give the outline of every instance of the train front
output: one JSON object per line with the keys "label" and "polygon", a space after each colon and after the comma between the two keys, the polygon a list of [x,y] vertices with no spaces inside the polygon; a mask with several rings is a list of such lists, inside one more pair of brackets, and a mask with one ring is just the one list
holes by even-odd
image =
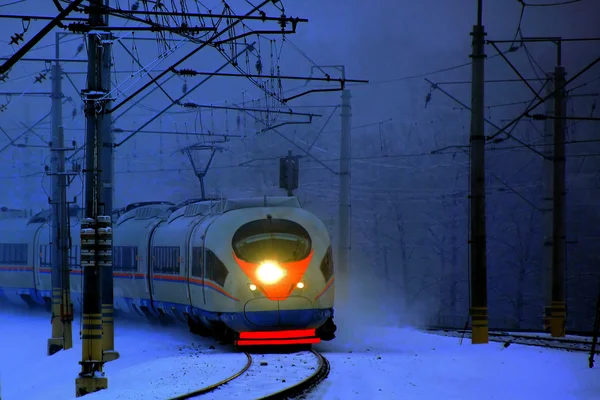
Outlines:
{"label": "train front", "polygon": [[313,344],[323,340],[334,339],[335,326],[333,322],[334,278],[330,239],[326,227],[316,216],[298,207],[257,207],[229,211],[222,215],[208,231],[207,240],[216,231],[227,232],[228,240],[222,240],[219,255],[229,270],[228,285],[237,300],[233,305],[235,309],[223,322],[234,332],[235,342],[238,346],[265,345]]}

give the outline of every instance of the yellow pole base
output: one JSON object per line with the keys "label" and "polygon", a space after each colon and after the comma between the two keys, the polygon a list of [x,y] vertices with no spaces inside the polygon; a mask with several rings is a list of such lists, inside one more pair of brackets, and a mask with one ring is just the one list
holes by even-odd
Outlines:
{"label": "yellow pole base", "polygon": [[48,342],[47,355],[50,356],[64,349],[63,342],[63,338],[61,337],[59,338],[52,338],[48,339]]}
{"label": "yellow pole base", "polygon": [[489,332],[488,323],[488,311],[487,307],[471,307],[470,311],[471,317],[472,327],[472,331],[471,344],[487,344],[489,339],[488,336]]}
{"label": "yellow pole base", "polygon": [[489,339],[488,336],[488,327],[487,325],[485,326],[473,326],[472,329],[472,344],[487,344]]}
{"label": "yellow pole base", "polygon": [[557,302],[553,301],[551,306],[550,325],[551,337],[564,337],[566,334],[566,304],[563,302]]}
{"label": "yellow pole base", "polygon": [[64,322],[63,327],[63,340],[64,350],[72,349],[73,345],[72,328],[72,323],[70,322]]}
{"label": "yellow pole base", "polygon": [[562,317],[555,317],[551,319],[550,324],[551,336],[554,337],[565,337],[566,333],[566,319]]}
{"label": "yellow pole base", "polygon": [[105,377],[77,377],[76,380],[76,397],[81,397],[91,393],[97,392],[108,388],[108,379]]}
{"label": "yellow pole base", "polygon": [[103,362],[108,362],[113,361],[119,359],[120,355],[117,351],[112,350],[108,350],[103,352]]}

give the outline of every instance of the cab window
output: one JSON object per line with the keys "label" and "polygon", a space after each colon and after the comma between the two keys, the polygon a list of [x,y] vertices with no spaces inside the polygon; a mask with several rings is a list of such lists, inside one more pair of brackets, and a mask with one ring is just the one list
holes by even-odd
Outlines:
{"label": "cab window", "polygon": [[312,248],[312,244],[310,236],[306,230],[299,224],[292,221],[281,219],[266,219],[253,221],[240,227],[233,237],[232,244],[235,255],[240,259],[247,262],[256,263],[266,260],[271,260],[284,263],[297,261],[305,259],[309,255]]}

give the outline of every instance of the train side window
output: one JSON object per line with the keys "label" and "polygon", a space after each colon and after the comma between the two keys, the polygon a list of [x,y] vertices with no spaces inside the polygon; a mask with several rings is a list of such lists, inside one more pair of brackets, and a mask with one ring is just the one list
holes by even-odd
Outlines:
{"label": "train side window", "polygon": [[159,267],[160,263],[159,254],[159,248],[157,247],[153,247],[151,251],[152,258],[151,263],[152,267],[152,271],[156,273],[160,273]]}
{"label": "train side window", "polygon": [[119,271],[121,270],[122,260],[121,261],[122,256],[121,251],[121,247],[119,246],[114,246],[112,252],[112,265],[113,271]]}
{"label": "train side window", "polygon": [[333,256],[332,252],[332,248],[330,245],[321,263],[320,268],[321,271],[326,282],[330,280],[334,273]]}
{"label": "train side window", "polygon": [[20,255],[21,259],[19,260],[21,263],[26,265],[28,262],[28,249],[29,245],[27,244],[21,244],[19,245],[20,249]]}
{"label": "train side window", "polygon": [[113,271],[133,272],[137,271],[137,247],[131,246],[115,246],[113,250]]}
{"label": "train side window", "polygon": [[137,271],[138,267],[138,248],[136,247],[130,247],[130,252],[128,256],[128,260],[127,261],[129,262],[130,268],[132,271]]}
{"label": "train side window", "polygon": [[180,273],[180,247],[171,247],[170,250],[170,271],[169,273],[173,274],[177,274],[176,275]]}
{"label": "train side window", "polygon": [[206,250],[206,279],[212,280],[220,286],[224,286],[226,279],[228,275],[228,270],[222,261],[217,257],[215,253],[210,250]]}
{"label": "train side window", "polygon": [[50,245],[40,245],[40,267],[46,268],[50,268],[51,266],[51,260]]}
{"label": "train side window", "polygon": [[14,265],[27,265],[27,260],[28,244],[3,243],[5,244],[0,244],[0,260],[3,264]]}
{"label": "train side window", "polygon": [[175,274],[179,274],[179,262],[180,248],[173,246],[158,246],[152,248],[152,270],[156,273]]}
{"label": "train side window", "polygon": [[16,259],[17,259],[16,252],[16,247],[14,244],[10,244],[8,247],[9,253],[9,263],[12,264],[17,264]]}
{"label": "train side window", "polygon": [[161,247],[159,251],[160,257],[160,264],[159,268],[162,273],[167,273],[168,271],[168,256],[167,249],[169,249],[165,247]]}
{"label": "train side window", "polygon": [[203,276],[202,275],[203,259],[203,248],[201,247],[193,247],[192,250],[192,276],[199,277]]}

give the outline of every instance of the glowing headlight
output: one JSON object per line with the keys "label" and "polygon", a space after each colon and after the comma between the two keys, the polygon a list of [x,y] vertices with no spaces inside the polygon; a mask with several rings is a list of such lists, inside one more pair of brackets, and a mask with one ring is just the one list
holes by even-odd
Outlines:
{"label": "glowing headlight", "polygon": [[267,284],[273,284],[277,282],[283,278],[285,274],[285,270],[284,270],[278,265],[274,262],[270,261],[264,261],[258,268],[256,272],[257,273],[257,277],[262,283]]}

